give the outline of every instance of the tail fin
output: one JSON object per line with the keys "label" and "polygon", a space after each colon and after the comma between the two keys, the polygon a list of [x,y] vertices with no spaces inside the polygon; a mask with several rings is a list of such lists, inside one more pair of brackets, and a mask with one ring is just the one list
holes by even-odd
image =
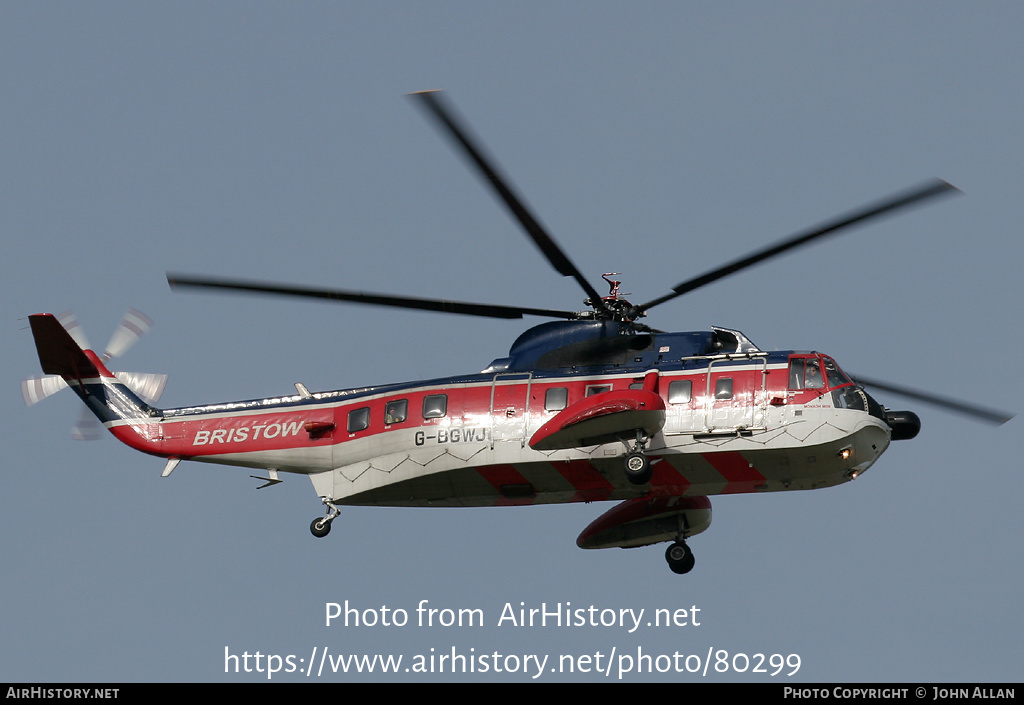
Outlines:
{"label": "tail fin", "polygon": [[[149,433],[138,426],[152,424],[161,414],[160,410],[149,405],[133,392],[107,369],[99,357],[91,350],[83,349],[52,314],[36,314],[29,317],[43,373],[59,375],[72,388],[106,427],[122,440],[136,447],[149,445]],[[131,440],[118,432],[115,427],[132,426]]]}

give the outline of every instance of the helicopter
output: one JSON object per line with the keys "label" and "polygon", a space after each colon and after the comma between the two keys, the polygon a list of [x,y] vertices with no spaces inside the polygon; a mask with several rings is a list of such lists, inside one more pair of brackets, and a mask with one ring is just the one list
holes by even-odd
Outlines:
{"label": "helicopter", "polygon": [[915,412],[886,409],[866,391],[869,386],[999,425],[1013,415],[845,373],[831,356],[815,351],[765,351],[739,331],[717,326],[705,331],[665,332],[640,322],[653,308],[757,264],[877,218],[958,191],[937,178],[858,209],[680,283],[658,298],[634,305],[619,292],[618,272],[603,274],[610,293],[600,295],[531,212],[441,92],[427,91],[410,95],[454,144],[558,274],[575,279],[585,294],[583,310],[543,309],[168,273],[171,289],[198,289],[308,298],[503,319],[556,318],[528,329],[514,341],[508,353],[476,373],[315,393],[299,382],[293,395],[175,408],[159,409],[104,365],[109,355],[96,355],[50,313],[28,317],[43,371],[70,386],[111,434],[132,448],[167,460],[161,475],[168,477],[183,460],[259,469],[260,489],[279,483],[283,472],[308,476],[326,511],[309,524],[314,537],[326,537],[343,506],[458,507],[618,501],[579,534],[576,545],[585,549],[638,547],[668,542],[665,558],[673,573],[688,574],[696,561],[687,541],[711,526],[711,495],[819,489],[852,481],[873,465],[893,441],[914,439],[922,424]]}

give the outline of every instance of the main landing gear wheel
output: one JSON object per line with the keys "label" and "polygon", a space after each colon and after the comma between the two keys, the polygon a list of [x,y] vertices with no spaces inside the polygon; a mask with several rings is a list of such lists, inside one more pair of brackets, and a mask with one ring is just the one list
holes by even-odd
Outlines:
{"label": "main landing gear wheel", "polygon": [[625,459],[625,473],[630,482],[637,485],[647,484],[652,479],[653,471],[650,460],[641,452],[632,452],[627,455]]}
{"label": "main landing gear wheel", "polygon": [[685,574],[689,572],[693,569],[695,562],[694,555],[685,542],[679,541],[670,545],[666,551],[665,557],[671,570],[677,574]]}
{"label": "main landing gear wheel", "polygon": [[649,439],[645,437],[642,430],[638,429],[635,432],[635,440],[621,439],[626,450],[624,465],[624,471],[631,484],[642,485],[649,483],[653,474],[651,461],[647,457],[644,452]]}

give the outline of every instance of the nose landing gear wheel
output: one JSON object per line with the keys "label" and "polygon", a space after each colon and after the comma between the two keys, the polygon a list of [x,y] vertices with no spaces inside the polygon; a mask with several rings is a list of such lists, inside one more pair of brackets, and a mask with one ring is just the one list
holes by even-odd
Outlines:
{"label": "nose landing gear wheel", "polygon": [[684,542],[680,541],[670,545],[666,551],[665,557],[671,570],[677,574],[685,574],[689,572],[693,569],[695,562],[694,554]]}
{"label": "nose landing gear wheel", "polygon": [[323,538],[329,534],[331,527],[331,521],[323,517],[318,517],[311,522],[310,529],[311,533],[318,538]]}
{"label": "nose landing gear wheel", "polygon": [[318,538],[323,538],[330,532],[332,521],[340,515],[340,511],[331,498],[322,497],[321,501],[328,509],[327,516],[315,518],[310,525],[310,530],[313,535]]}
{"label": "nose landing gear wheel", "polygon": [[632,484],[639,485],[647,484],[651,479],[653,472],[650,460],[641,452],[634,452],[627,455],[625,459],[625,473]]}

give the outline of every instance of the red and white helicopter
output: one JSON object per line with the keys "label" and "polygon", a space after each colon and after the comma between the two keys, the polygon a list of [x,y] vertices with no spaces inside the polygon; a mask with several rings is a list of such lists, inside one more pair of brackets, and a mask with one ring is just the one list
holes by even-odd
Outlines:
{"label": "red and white helicopter", "polygon": [[675,286],[668,294],[636,306],[623,298],[609,273],[610,295],[601,297],[529,211],[438,92],[412,94],[468,158],[556,270],[575,279],[587,294],[584,311],[536,309],[168,274],[171,287],[198,287],[304,297],[510,319],[531,315],[561,319],[530,328],[514,342],[508,354],[478,372],[445,378],[313,393],[296,383],[296,395],[169,409],[157,409],[106,368],[105,359],[77,342],[54,315],[29,316],[43,371],[67,382],[113,435],[135,449],[167,459],[165,477],[183,460],[257,468],[268,473],[264,487],[279,481],[279,473],[307,474],[328,512],[311,523],[312,534],[326,537],[342,505],[457,507],[619,500],[576,539],[581,548],[634,547],[671,541],[665,556],[674,573],[689,573],[695,562],[686,540],[710,526],[710,495],[816,489],[850,481],[872,465],[893,440],[914,438],[921,425],[913,411],[888,411],[864,391],[865,384],[1001,424],[1011,415],[846,375],[831,357],[817,352],[763,351],[740,332],[723,328],[692,332],[661,332],[639,322],[653,307],[777,255],[877,217],[956,190],[944,181],[934,181],[865,207]]}

